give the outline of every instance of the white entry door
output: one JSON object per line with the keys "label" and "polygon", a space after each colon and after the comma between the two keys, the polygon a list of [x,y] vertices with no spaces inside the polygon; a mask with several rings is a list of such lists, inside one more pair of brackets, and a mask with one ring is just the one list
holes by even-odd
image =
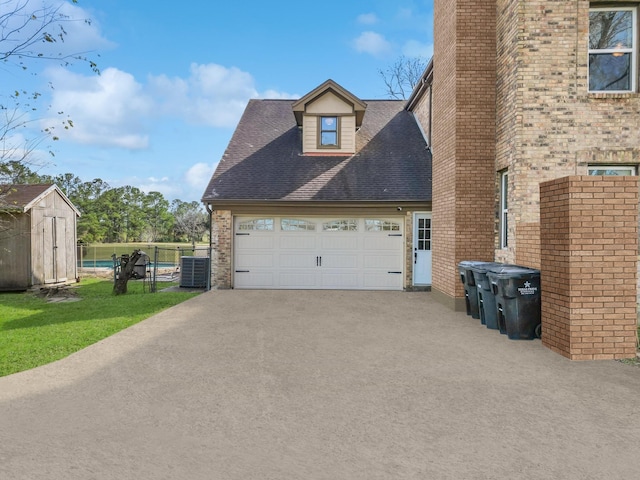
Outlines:
{"label": "white entry door", "polygon": [[430,213],[414,213],[413,249],[414,260],[413,269],[413,285],[431,285],[432,281],[432,222]]}

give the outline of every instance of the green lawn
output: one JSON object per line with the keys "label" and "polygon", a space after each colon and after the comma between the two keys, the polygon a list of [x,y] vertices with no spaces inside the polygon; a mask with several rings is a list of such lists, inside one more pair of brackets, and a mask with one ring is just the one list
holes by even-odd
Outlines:
{"label": "green lawn", "polygon": [[31,293],[0,293],[0,377],[39,366],[65,357],[169,307],[180,303],[199,294],[184,292],[173,292],[143,293],[142,282],[129,281],[127,295],[112,296],[113,282],[96,279],[85,279],[75,288],[79,301],[72,302],[52,303]]}

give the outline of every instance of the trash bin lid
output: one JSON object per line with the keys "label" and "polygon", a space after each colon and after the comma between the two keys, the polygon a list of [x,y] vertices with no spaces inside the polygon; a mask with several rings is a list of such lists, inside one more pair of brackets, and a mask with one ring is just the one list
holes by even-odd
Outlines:
{"label": "trash bin lid", "polygon": [[477,273],[486,273],[492,269],[499,267],[505,264],[497,262],[472,262],[471,266],[468,268]]}
{"label": "trash bin lid", "polygon": [[493,277],[500,278],[518,278],[536,276],[540,276],[540,270],[516,265],[504,265],[501,267],[497,268],[494,270],[489,270],[489,272]]}
{"label": "trash bin lid", "polygon": [[465,260],[460,262],[459,261],[458,267],[461,269],[465,269],[469,270],[473,268],[480,268],[485,265],[489,265],[497,262],[482,261],[472,260]]}

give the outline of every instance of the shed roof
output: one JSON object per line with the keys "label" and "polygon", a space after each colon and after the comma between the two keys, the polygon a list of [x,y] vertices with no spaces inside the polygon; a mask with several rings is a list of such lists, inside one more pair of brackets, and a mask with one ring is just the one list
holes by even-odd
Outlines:
{"label": "shed roof", "polygon": [[56,185],[52,184],[0,184],[0,209],[19,211],[24,213],[31,209],[33,205],[53,191],[57,191],[68,205],[75,211],[76,215],[80,216],[80,212]]}
{"label": "shed roof", "polygon": [[204,202],[232,201],[431,201],[431,156],[425,139],[412,113],[405,110],[405,102],[394,100],[368,100],[362,126],[356,134],[356,154],[303,154],[301,134],[292,110],[295,100],[251,100],[248,105],[216,170],[202,197]]}

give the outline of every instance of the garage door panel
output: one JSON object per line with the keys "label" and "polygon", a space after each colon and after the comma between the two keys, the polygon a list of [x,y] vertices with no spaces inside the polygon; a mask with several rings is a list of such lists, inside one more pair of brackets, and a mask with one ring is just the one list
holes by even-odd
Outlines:
{"label": "garage door panel", "polygon": [[273,234],[263,234],[239,235],[235,235],[235,245],[237,249],[245,250],[262,249],[272,250],[275,245],[275,239]]}
{"label": "garage door panel", "polygon": [[382,250],[386,251],[390,250],[395,251],[402,251],[403,237],[398,237],[383,235],[375,234],[377,235],[369,235],[365,236],[364,241],[363,247],[365,251],[370,250]]}
{"label": "garage door panel", "polygon": [[334,268],[341,269],[352,268],[354,269],[358,267],[358,261],[359,255],[354,254],[348,255],[326,254],[321,256],[321,264],[322,268]]}
{"label": "garage door panel", "polygon": [[317,276],[314,271],[310,273],[294,272],[283,272],[279,274],[279,286],[282,288],[317,288]]}
{"label": "garage door panel", "polygon": [[236,268],[267,268],[275,266],[274,256],[272,251],[264,251],[260,252],[255,252],[246,254],[239,256],[236,262]]}
{"label": "garage door panel", "polygon": [[382,253],[378,254],[365,254],[363,260],[363,267],[366,269],[381,269],[402,270],[402,257],[394,254],[385,254]]}
{"label": "garage door panel", "polygon": [[[354,289],[403,290],[404,240],[401,219],[392,220],[401,226],[399,231],[375,231],[365,229],[365,219],[349,219],[297,218],[295,225],[304,225],[306,230],[293,231],[291,222],[286,223],[289,227],[284,229],[281,217],[270,217],[269,226],[273,224],[274,229],[246,231],[247,225],[253,225],[248,217],[238,217],[235,222],[244,230],[234,230],[234,288],[321,289]],[[387,224],[383,218],[379,224],[385,229]],[[323,230],[325,224],[337,229]],[[335,230],[346,226],[352,230]]]}
{"label": "garage door panel", "polygon": [[356,272],[349,273],[341,272],[323,272],[321,275],[321,285],[323,288],[348,289],[357,289],[359,286],[359,281],[360,275]]}
{"label": "garage door panel", "polygon": [[346,235],[342,235],[331,232],[326,232],[322,238],[321,236],[320,248],[323,250],[358,250],[358,237],[354,234]]}
{"label": "garage door panel", "polygon": [[316,248],[317,240],[316,236],[312,233],[303,235],[293,234],[287,233],[280,237],[279,244],[281,249],[292,250],[308,250]]}
{"label": "garage door panel", "polygon": [[260,272],[253,271],[249,272],[235,273],[235,288],[272,288],[274,285],[274,274],[271,272]]}
{"label": "garage door panel", "polygon": [[279,265],[283,268],[313,268],[317,267],[317,262],[316,260],[317,256],[313,256],[308,253],[284,253],[279,255]]}

